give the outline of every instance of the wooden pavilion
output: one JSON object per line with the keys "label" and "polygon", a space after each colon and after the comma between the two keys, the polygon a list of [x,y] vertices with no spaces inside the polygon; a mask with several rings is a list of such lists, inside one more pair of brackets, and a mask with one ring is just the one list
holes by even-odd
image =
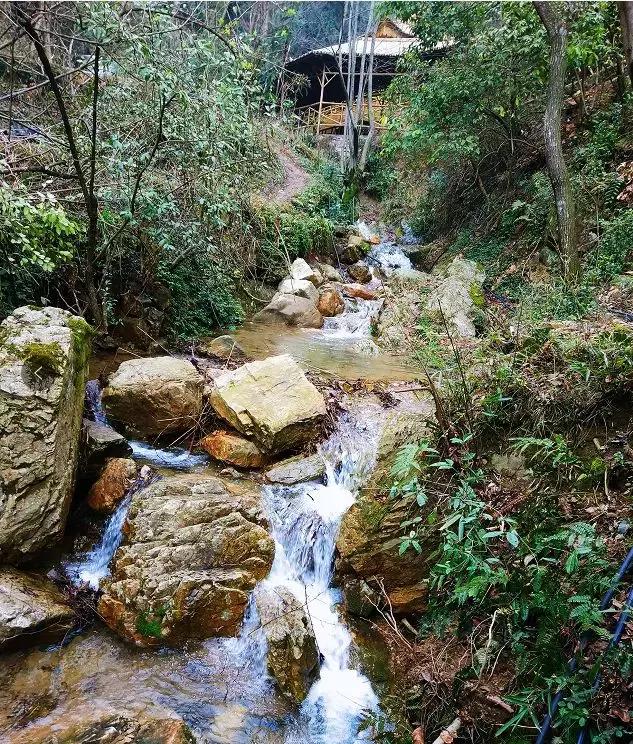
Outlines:
{"label": "wooden pavilion", "polygon": [[[352,42],[334,45],[310,51],[288,62],[285,67],[286,75],[303,75],[308,82],[295,96],[295,111],[302,125],[308,127],[318,133],[339,133],[343,131],[346,105],[346,81],[351,57],[355,58],[354,83],[354,97],[356,95],[362,71],[363,59],[368,60],[371,40],[361,35]],[[418,42],[411,30],[406,24],[392,19],[384,19],[378,24],[374,49],[372,76],[373,88],[373,107],[377,128],[380,129],[384,119],[385,109],[381,94],[396,76],[399,59]],[[443,55],[443,44],[423,55],[430,59]],[[363,123],[367,120],[368,105],[366,98],[363,102]]]}

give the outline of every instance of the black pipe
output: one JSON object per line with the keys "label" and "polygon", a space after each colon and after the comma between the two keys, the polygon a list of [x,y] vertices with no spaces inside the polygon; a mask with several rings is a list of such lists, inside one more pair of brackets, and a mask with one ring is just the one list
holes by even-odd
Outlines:
{"label": "black pipe", "polygon": [[[534,744],[544,744],[549,734],[553,718],[565,693],[565,689],[563,686],[556,694],[552,700],[549,711],[545,716],[539,729],[539,733]],[[606,610],[610,604],[617,588],[621,580],[633,563],[633,546],[625,558],[613,580],[611,588],[606,592],[601,602],[600,607],[602,611]],[[586,633],[581,636],[579,647],[579,654],[585,649],[591,637],[591,633]],[[577,655],[568,662],[568,671],[572,674],[577,670]]]}

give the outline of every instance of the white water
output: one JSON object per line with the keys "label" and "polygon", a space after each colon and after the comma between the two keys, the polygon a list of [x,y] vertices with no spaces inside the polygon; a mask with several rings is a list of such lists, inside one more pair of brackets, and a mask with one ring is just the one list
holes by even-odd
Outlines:
{"label": "white water", "polygon": [[88,552],[82,556],[78,556],[76,561],[64,563],[64,568],[67,576],[75,586],[87,586],[96,591],[99,587],[100,580],[109,575],[109,564],[122,540],[122,529],[128,510],[132,494],[128,494],[120,503],[107,521],[101,540]]}
{"label": "white water", "polygon": [[[326,484],[310,483],[287,487],[266,487],[265,502],[276,544],[275,559],[269,576],[261,586],[289,588],[309,613],[322,661],[319,678],[313,685],[301,709],[298,723],[285,736],[285,744],[297,744],[308,741],[314,744],[350,744],[366,739],[358,729],[366,713],[378,711],[378,700],[368,679],[350,664],[352,637],[339,615],[340,593],[331,586],[335,544],[342,517],[355,501],[358,488],[373,464],[379,430],[374,406],[367,406],[352,414],[347,413],[342,416],[336,431],[321,449],[326,465]],[[240,640],[229,643],[251,669],[260,668],[259,680],[266,678],[266,641],[258,623],[254,602],[252,601]]]}
{"label": "white water", "polygon": [[154,447],[146,443],[134,440],[129,440],[129,444],[132,449],[132,456],[136,459],[149,463],[155,467],[166,468],[177,470],[187,470],[207,464],[211,461],[207,454],[193,454],[187,449],[177,447],[159,448]]}
{"label": "white water", "polygon": [[412,265],[409,258],[395,242],[385,241],[372,248],[367,257],[368,262],[373,265],[378,267],[386,276],[390,276],[397,269],[411,269]]}

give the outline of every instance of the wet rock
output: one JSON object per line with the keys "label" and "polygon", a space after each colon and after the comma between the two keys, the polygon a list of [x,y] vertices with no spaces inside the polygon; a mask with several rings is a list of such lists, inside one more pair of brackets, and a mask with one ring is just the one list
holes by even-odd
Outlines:
{"label": "wet rock", "polygon": [[265,452],[274,453],[300,446],[315,435],[326,412],[323,396],[308,380],[302,370],[289,355],[281,355],[246,364],[236,370],[228,371],[215,379],[215,386],[210,395],[210,401],[217,414],[245,436],[251,438]]}
{"label": "wet rock", "polygon": [[361,260],[369,251],[371,247],[369,241],[365,240],[361,236],[352,234],[349,237],[347,245],[343,250],[341,256],[344,263],[351,264]]}
{"label": "wet rock", "polygon": [[101,396],[109,417],[125,425],[129,430],[145,436],[155,436],[159,434],[184,431],[193,426],[201,416],[204,380],[189,361],[167,356],[150,358],[134,359],[123,362],[110,378]]}
{"label": "wet rock", "polygon": [[299,327],[318,328],[323,327],[323,317],[311,300],[298,296],[278,293],[265,308],[254,315],[253,321]]}
{"label": "wet rock", "polygon": [[343,312],[345,308],[344,300],[341,294],[338,290],[331,286],[326,286],[321,288],[317,306],[318,311],[325,317],[333,317]]}
{"label": "wet rock", "polygon": [[323,282],[323,278],[319,270],[311,267],[303,258],[297,258],[292,264],[290,270],[290,278],[297,280],[307,280],[317,287]]}
{"label": "wet rock", "polygon": [[379,345],[389,352],[411,356],[419,342],[419,335],[416,329],[424,302],[423,290],[435,285],[435,279],[429,275],[416,272],[414,276],[403,275],[398,269],[387,279],[384,286],[385,301],[378,321],[377,336]]}
{"label": "wet rock", "polygon": [[377,298],[376,292],[360,284],[353,283],[351,284],[344,284],[342,287],[342,291],[345,296],[367,300],[373,300]]}
{"label": "wet rock", "polygon": [[290,277],[281,281],[278,288],[278,291],[283,294],[288,294],[303,297],[315,304],[316,304],[320,293],[314,283],[306,279],[295,279]]}
{"label": "wet rock", "polygon": [[231,359],[239,358],[245,354],[242,349],[232,336],[225,334],[200,344],[199,349],[204,355],[212,356],[225,361]]}
{"label": "wet rock", "polygon": [[146,707],[141,710],[122,711],[109,706],[84,704],[49,716],[42,722],[31,725],[11,737],[10,744],[130,744],[134,742],[149,744],[195,744],[196,740],[189,728],[180,717],[170,711]]}
{"label": "wet rock", "polygon": [[318,268],[323,276],[324,280],[328,282],[344,282],[341,273],[334,267],[329,264],[318,264]]}
{"label": "wet rock", "polygon": [[78,455],[91,332],[87,322],[55,307],[39,309],[23,307],[4,320],[0,327],[0,476],[0,561],[19,562],[29,558],[43,548],[52,546],[62,535],[71,501]]}
{"label": "wet rock", "polygon": [[80,468],[83,475],[89,478],[96,478],[105,465],[107,459],[114,457],[124,457],[131,454],[131,448],[124,436],[117,432],[107,424],[83,418],[82,427],[82,443],[80,461]]}
{"label": "wet rock", "polygon": [[287,485],[291,485],[308,481],[321,479],[325,472],[325,465],[323,459],[318,453],[309,457],[299,456],[287,459],[278,463],[266,472],[266,477],[269,482],[277,484]]}
{"label": "wet rock", "polygon": [[431,294],[426,305],[427,312],[434,316],[440,316],[440,308],[447,322],[456,334],[463,337],[475,337],[476,331],[473,319],[477,307],[482,307],[485,303],[482,286],[485,275],[474,262],[456,257],[447,268],[446,276]]}
{"label": "wet rock", "polygon": [[140,646],[181,645],[188,639],[235,635],[241,626],[249,594],[257,581],[268,575],[274,555],[274,542],[266,530],[267,524],[261,508],[259,491],[243,484],[227,483],[215,478],[189,474],[161,479],[133,495],[124,532],[125,536],[113,559],[111,578],[105,581],[97,610],[107,624],[124,638]]}
{"label": "wet rock", "polygon": [[260,468],[265,466],[269,459],[254,443],[234,433],[223,431],[216,431],[200,440],[200,445],[213,459],[243,468]]}
{"label": "wet rock", "polygon": [[359,261],[348,267],[348,272],[355,282],[362,284],[369,283],[373,278],[370,270],[364,262]]}
{"label": "wet rock", "polygon": [[54,585],[42,577],[8,568],[1,568],[0,573],[0,651],[4,652],[14,649],[32,645],[53,643],[60,640],[73,628],[76,618],[74,612]]}
{"label": "wet rock", "polygon": [[431,564],[429,557],[437,547],[437,533],[431,528],[421,535],[422,552],[413,560],[399,554],[402,532],[402,522],[409,518],[410,500],[390,501],[387,505],[377,497],[389,488],[389,474],[396,456],[402,446],[428,436],[430,424],[434,421],[434,406],[431,396],[425,391],[411,393],[399,394],[397,406],[383,413],[373,470],[356,502],[343,517],[337,541],[338,554],[337,570],[346,581],[358,584],[358,595],[362,597],[361,588],[364,581],[384,602],[384,592],[388,596],[395,613],[405,613],[422,609],[426,600],[426,583]]}
{"label": "wet rock", "polygon": [[255,596],[262,627],[267,640],[267,663],[270,674],[274,677],[282,693],[299,705],[305,699],[313,682],[318,675],[319,657],[314,634],[310,621],[304,607],[288,589],[282,586],[272,587],[260,586]]}
{"label": "wet rock", "polygon": [[94,510],[101,513],[111,513],[130,487],[137,476],[137,467],[134,460],[125,458],[113,458],[108,460],[98,480],[92,486],[89,491],[87,503]]}

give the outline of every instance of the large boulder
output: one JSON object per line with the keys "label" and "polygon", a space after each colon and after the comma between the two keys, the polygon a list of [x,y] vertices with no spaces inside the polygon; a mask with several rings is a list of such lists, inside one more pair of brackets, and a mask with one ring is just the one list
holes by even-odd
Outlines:
{"label": "large boulder", "polygon": [[29,558],[43,548],[50,546],[62,536],[71,500],[78,457],[84,393],[90,349],[90,328],[84,320],[58,308],[37,309],[25,307],[16,310],[0,325],[0,561],[19,562]]}
{"label": "large boulder", "polygon": [[267,306],[253,316],[253,321],[274,324],[279,324],[296,327],[319,328],[323,326],[323,317],[316,307],[314,302],[305,298],[294,295],[277,293]]}
{"label": "large boulder", "polygon": [[87,502],[91,509],[101,513],[111,513],[123,498],[137,476],[137,466],[134,460],[126,458],[111,458],[106,463],[102,473],[90,489]]}
{"label": "large boulder", "polygon": [[343,517],[337,540],[337,569],[348,589],[347,594],[352,597],[356,593],[361,594],[364,586],[378,591],[377,601],[381,601],[380,594],[384,588],[392,609],[397,615],[424,609],[427,594],[426,583],[431,565],[429,558],[437,546],[437,532],[430,527],[421,537],[422,552],[412,560],[409,556],[401,556],[399,552],[403,531],[402,522],[410,518],[411,502],[407,499],[384,501],[390,486],[389,474],[399,450],[404,446],[429,436],[435,413],[434,404],[431,395],[424,391],[393,394],[398,403],[383,414],[373,467],[357,500]]}
{"label": "large boulder", "polygon": [[162,434],[185,431],[195,425],[202,413],[204,379],[189,361],[167,356],[134,359],[123,362],[110,378],[102,396],[103,403],[110,418],[121,423],[130,431],[142,436],[154,436]]}
{"label": "large boulder", "polygon": [[323,277],[318,269],[311,267],[303,258],[298,258],[293,261],[290,270],[290,278],[294,280],[306,280],[311,282],[315,287],[320,285],[323,281]]}
{"label": "large boulder", "polygon": [[265,466],[269,460],[268,456],[264,453],[251,441],[234,433],[223,431],[216,431],[200,440],[200,446],[215,459],[242,468],[260,468]]}
{"label": "large boulder", "polygon": [[310,383],[297,363],[289,355],[281,355],[246,364],[236,370],[228,371],[214,379],[215,385],[210,394],[210,402],[217,413],[236,429],[246,436],[253,439],[260,448],[266,452],[274,453],[300,446],[314,436],[326,412],[325,402],[321,393]]}
{"label": "large boulder", "polygon": [[455,258],[446,270],[446,276],[431,293],[426,304],[427,312],[441,320],[442,314],[453,332],[462,337],[473,337],[477,334],[473,319],[477,310],[485,305],[485,301],[482,288],[485,275],[473,261],[459,258]]}
{"label": "large boulder", "polygon": [[244,353],[242,349],[236,341],[231,335],[225,334],[203,342],[199,346],[199,351],[206,355],[212,356],[225,361],[229,359],[234,359],[243,357]]}
{"label": "large boulder", "polygon": [[108,625],[126,639],[140,646],[181,645],[188,639],[235,635],[241,626],[249,595],[257,581],[268,575],[274,555],[274,542],[266,530],[267,524],[261,508],[259,491],[240,484],[228,484],[216,478],[197,475],[181,475],[157,481],[133,495],[124,531],[124,539],[112,562],[111,578],[105,581],[97,610]]}
{"label": "large boulder", "polygon": [[317,306],[318,311],[325,317],[333,317],[343,312],[345,308],[345,302],[339,290],[330,285],[325,285],[321,289]]}
{"label": "large boulder", "polygon": [[336,268],[329,264],[320,263],[317,266],[325,281],[330,282],[343,282],[343,278],[340,272]]}
{"label": "large boulder", "polygon": [[76,618],[75,614],[62,595],[52,583],[42,577],[8,568],[1,568],[0,573],[0,652],[32,645],[53,643],[60,640],[73,628]]}
{"label": "large boulder", "polygon": [[367,264],[361,261],[359,261],[348,267],[348,272],[355,282],[362,284],[369,283],[373,277],[371,272]]}
{"label": "large boulder", "polygon": [[278,291],[283,294],[289,294],[303,297],[309,300],[315,305],[319,296],[319,291],[315,285],[310,281],[306,279],[294,279],[289,277],[279,282]]}
{"label": "large boulder", "polygon": [[276,680],[281,692],[295,703],[300,704],[306,697],[314,680],[318,676],[319,664],[319,655],[311,623],[303,605],[285,586],[260,586],[256,592],[255,597],[262,628],[267,641],[267,663],[269,672]]}

